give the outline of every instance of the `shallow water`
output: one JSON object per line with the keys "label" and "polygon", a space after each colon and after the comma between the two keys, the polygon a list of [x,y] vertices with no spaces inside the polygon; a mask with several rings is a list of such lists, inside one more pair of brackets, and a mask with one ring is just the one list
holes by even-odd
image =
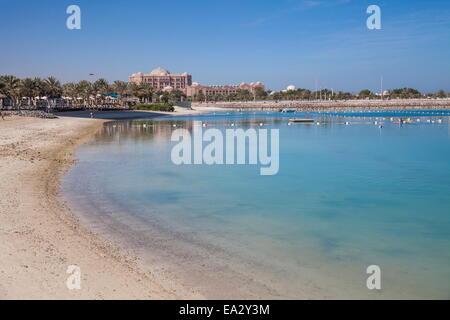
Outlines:
{"label": "shallow water", "polygon": [[[154,273],[177,279],[208,297],[221,298],[450,298],[450,142],[449,111],[403,111],[284,114],[268,112],[230,112],[149,120],[107,122],[93,140],[77,151],[78,162],[63,179],[64,193],[70,204],[94,230],[128,247],[141,257],[142,266]],[[175,127],[191,128],[194,120],[203,121],[210,128],[226,129],[259,127],[260,122],[265,129],[280,129],[280,170],[276,176],[260,176],[259,165],[174,165],[170,159],[171,147],[170,136]],[[366,286],[366,267],[377,264],[381,269],[381,290],[368,290]],[[288,117],[312,116],[319,124],[288,124]],[[399,117],[411,117],[414,123],[400,125],[391,122]]]}

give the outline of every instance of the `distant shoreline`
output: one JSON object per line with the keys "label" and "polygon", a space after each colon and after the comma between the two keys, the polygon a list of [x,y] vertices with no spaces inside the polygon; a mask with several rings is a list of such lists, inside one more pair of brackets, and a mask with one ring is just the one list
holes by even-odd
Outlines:
{"label": "distant shoreline", "polygon": [[426,110],[443,109],[450,109],[450,99],[394,99],[390,100],[357,100],[335,101],[259,101],[237,102],[213,102],[193,103],[191,107],[216,107],[236,110],[278,110],[288,108],[295,109],[301,111],[318,111],[342,109],[349,109],[353,110],[358,109],[410,109],[415,110],[422,109]]}

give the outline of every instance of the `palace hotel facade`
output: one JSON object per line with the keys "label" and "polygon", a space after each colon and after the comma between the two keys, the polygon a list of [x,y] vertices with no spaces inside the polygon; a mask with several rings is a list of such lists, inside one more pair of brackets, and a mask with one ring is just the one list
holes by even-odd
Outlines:
{"label": "palace hotel facade", "polygon": [[148,83],[153,88],[164,91],[181,90],[189,97],[202,93],[207,96],[210,95],[226,95],[238,93],[238,90],[247,90],[253,94],[257,88],[261,88],[265,91],[265,87],[263,83],[259,82],[247,84],[248,83],[242,83],[238,85],[208,86],[202,85],[196,82],[192,82],[192,76],[186,72],[181,74],[172,74],[166,69],[160,67],[153,70],[148,74],[144,74],[139,72],[129,76],[129,82],[138,84],[143,83]]}

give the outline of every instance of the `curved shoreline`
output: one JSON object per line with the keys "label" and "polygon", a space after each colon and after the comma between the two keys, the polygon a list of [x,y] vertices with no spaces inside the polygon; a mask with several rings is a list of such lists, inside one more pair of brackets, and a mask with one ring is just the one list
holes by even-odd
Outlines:
{"label": "curved shoreline", "polygon": [[[250,265],[252,261],[242,262],[231,267],[232,254],[208,242],[203,242],[175,229],[154,217],[151,222],[133,215],[122,215],[127,209],[114,205],[114,199],[105,200],[98,196],[94,190],[90,190],[89,179],[81,186],[77,186],[78,178],[84,181],[83,176],[80,172],[64,174],[64,179],[73,174],[77,181],[74,186],[73,182],[61,181],[63,197],[82,226],[106,241],[126,250],[135,258],[135,268],[138,272],[153,275],[163,287],[168,281],[170,288],[174,283],[178,286],[177,291],[184,293],[176,298],[187,299],[274,299],[285,297],[263,281],[266,277],[256,277],[241,269]],[[132,225],[146,225],[147,229],[145,233],[133,229]],[[309,296],[304,294],[301,295],[286,295],[290,300],[296,297],[305,299]],[[93,198],[86,197],[86,190]],[[122,222],[125,216],[129,224]],[[311,289],[305,292],[312,293]]]}
{"label": "curved shoreline", "polygon": [[[114,130],[108,130],[109,124],[97,135],[95,140],[80,149],[80,165],[74,167],[67,190],[77,196],[72,203],[87,204],[78,211],[90,213],[86,225],[97,228],[101,235],[124,247],[136,252],[143,262],[151,267],[152,273],[158,273],[162,270],[172,278],[176,277],[208,298],[217,299],[297,299],[382,298],[376,295],[361,295],[355,290],[347,290],[344,297],[343,292],[335,292],[343,285],[338,285],[344,273],[342,272],[339,280],[327,275],[327,271],[313,270],[307,262],[305,267],[301,266],[306,257],[316,258],[305,251],[300,255],[300,268],[296,267],[287,269],[285,263],[279,266],[272,262],[265,264],[264,256],[257,256],[250,250],[243,250],[229,241],[212,237],[196,228],[184,228],[183,224],[172,223],[173,217],[164,219],[164,214],[171,211],[160,210],[163,216],[158,216],[156,211],[146,211],[146,207],[154,207],[153,200],[140,206],[133,206],[133,201],[127,203],[127,199],[139,200],[132,196],[141,190],[132,189],[130,194],[122,188],[120,193],[109,192],[108,188],[102,193],[102,185],[128,185],[125,176],[137,177],[124,168],[117,166],[108,166],[103,170],[101,164],[115,156],[116,152],[109,153],[105,145],[114,140],[112,132],[120,133],[120,148],[126,145],[128,134],[119,124],[113,123]],[[275,273],[292,275],[288,286],[278,277],[274,277]],[[155,154],[144,154],[138,149],[131,149],[130,155],[134,151],[142,158],[150,159]],[[139,125],[132,126],[124,124],[123,128],[130,128],[131,132],[142,133]],[[120,157],[119,165],[130,162],[134,169],[133,158]],[[144,171],[138,166],[138,174],[144,173],[147,177],[156,172]],[[116,172],[126,173],[119,175],[120,179],[101,179],[101,177],[115,177]],[[74,187],[79,179],[85,182],[82,188]],[[359,270],[344,268],[355,275],[365,267]],[[337,271],[328,269],[328,274],[332,275]],[[403,296],[394,294],[388,298],[397,298]],[[298,273],[291,272],[294,268],[302,271]],[[273,261],[283,261],[282,257]],[[274,251],[282,253],[282,249]],[[189,210],[195,214],[196,210]]]}
{"label": "curved shoreline", "polygon": [[[137,266],[136,258],[124,250],[89,231],[70,210],[60,195],[60,180],[67,170],[74,162],[73,155],[76,148],[89,139],[103,124],[103,120],[71,118],[47,119],[13,117],[3,121],[0,130],[0,189],[3,195],[0,204],[0,299],[158,299],[203,298],[197,294],[170,279],[159,279],[153,275],[141,272]],[[69,265],[78,265],[81,270],[81,290],[69,290],[66,285],[68,275],[66,272]]]}

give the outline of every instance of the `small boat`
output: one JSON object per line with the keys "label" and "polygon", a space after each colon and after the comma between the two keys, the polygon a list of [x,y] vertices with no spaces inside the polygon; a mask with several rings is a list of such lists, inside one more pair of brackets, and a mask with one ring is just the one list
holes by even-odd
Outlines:
{"label": "small boat", "polygon": [[283,113],[295,113],[296,111],[297,110],[289,109],[284,109],[280,111]]}
{"label": "small boat", "polygon": [[289,119],[290,122],[301,123],[313,123],[314,121],[314,119],[310,118],[293,118]]}

